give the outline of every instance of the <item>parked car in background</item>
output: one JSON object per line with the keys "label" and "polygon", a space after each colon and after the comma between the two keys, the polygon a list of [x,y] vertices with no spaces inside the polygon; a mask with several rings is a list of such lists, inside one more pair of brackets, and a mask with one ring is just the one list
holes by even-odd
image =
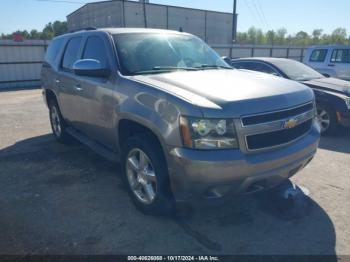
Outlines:
{"label": "parked car in background", "polygon": [[323,135],[331,134],[335,134],[338,128],[338,125],[350,126],[350,82],[334,78],[328,78],[322,75],[308,66],[294,60],[279,58],[246,58],[242,59],[233,59],[230,64],[237,69],[244,69],[261,72],[297,81],[310,87],[313,89],[316,96],[317,110],[317,118],[321,126],[321,131]]}
{"label": "parked car in background", "polygon": [[305,54],[304,60],[304,64],[308,65],[313,68],[320,73],[327,77],[334,77],[350,81],[350,46],[338,45],[332,46],[315,46],[308,49]]}
{"label": "parked car in background", "polygon": [[204,42],[193,35],[174,31],[124,28],[86,30],[57,37],[50,43],[42,70],[43,95],[48,107],[53,134],[59,142],[67,142],[71,136],[112,160],[121,162],[124,179],[131,197],[137,207],[147,214],[163,214],[173,209],[174,201],[213,199],[231,195],[253,193],[274,187],[282,183],[302,169],[312,160],[318,147],[320,130],[315,118],[315,98],[312,90],[294,81],[235,70],[222,60],[219,55]]}

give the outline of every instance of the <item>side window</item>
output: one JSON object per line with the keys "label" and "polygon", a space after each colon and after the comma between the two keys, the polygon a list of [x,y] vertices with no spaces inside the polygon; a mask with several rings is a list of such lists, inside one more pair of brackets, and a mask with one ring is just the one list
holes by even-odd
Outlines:
{"label": "side window", "polygon": [[103,39],[97,36],[93,36],[89,37],[86,43],[83,55],[83,59],[94,59],[100,61],[101,65],[105,68],[108,64],[107,59],[107,52]]}
{"label": "side window", "polygon": [[309,61],[312,62],[324,62],[327,55],[328,51],[327,49],[314,49],[312,53]]}
{"label": "side window", "polygon": [[334,63],[350,63],[350,49],[335,49],[332,54],[331,62]]}
{"label": "side window", "polygon": [[240,69],[247,69],[249,70],[261,72],[274,75],[280,75],[272,68],[262,63],[246,62],[240,62],[242,63],[237,63],[233,65],[235,68]]}
{"label": "side window", "polygon": [[45,57],[45,62],[50,65],[52,66],[57,58],[60,51],[61,50],[64,39],[56,39],[58,40],[54,40],[49,44]]}
{"label": "side window", "polygon": [[243,63],[239,63],[233,62],[231,63],[234,68],[237,69],[246,69],[246,67],[244,67]]}
{"label": "side window", "polygon": [[254,65],[250,62],[239,62],[237,63],[233,62],[233,64],[234,68],[239,69],[255,70],[254,67]]}
{"label": "side window", "polygon": [[62,63],[62,68],[66,69],[67,70],[72,70],[73,65],[78,59],[78,54],[80,47],[82,39],[81,37],[75,37],[70,39],[66,47]]}
{"label": "side window", "polygon": [[255,66],[256,69],[254,70],[261,72],[274,75],[279,75],[274,69],[267,65],[260,63],[256,63]]}

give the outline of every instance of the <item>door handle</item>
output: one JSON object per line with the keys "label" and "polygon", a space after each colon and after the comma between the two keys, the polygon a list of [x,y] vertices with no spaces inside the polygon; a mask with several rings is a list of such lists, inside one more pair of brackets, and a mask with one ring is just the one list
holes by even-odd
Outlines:
{"label": "door handle", "polygon": [[335,64],[328,64],[328,66],[333,67],[335,67]]}
{"label": "door handle", "polygon": [[56,84],[60,83],[60,80],[59,79],[55,79],[55,83],[58,83]]}
{"label": "door handle", "polygon": [[79,91],[83,91],[83,89],[80,84],[75,84],[74,87],[75,90]]}

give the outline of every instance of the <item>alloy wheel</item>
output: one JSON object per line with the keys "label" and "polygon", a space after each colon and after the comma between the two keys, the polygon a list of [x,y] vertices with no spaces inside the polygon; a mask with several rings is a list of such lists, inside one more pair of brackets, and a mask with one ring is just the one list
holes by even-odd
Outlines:
{"label": "alloy wheel", "polygon": [[62,132],[62,130],[60,118],[58,111],[56,107],[57,106],[52,106],[51,109],[51,115],[50,113],[51,118],[51,122],[53,131],[57,137],[60,137]]}
{"label": "alloy wheel", "polygon": [[331,119],[329,114],[325,109],[321,108],[319,109],[317,109],[317,120],[319,123],[321,127],[321,131],[322,133],[326,131],[330,127]]}
{"label": "alloy wheel", "polygon": [[129,152],[127,159],[126,168],[128,182],[132,191],[140,202],[148,205],[152,204],[156,196],[157,190],[157,181],[155,172],[152,163],[150,159],[145,152],[139,149],[134,149]]}

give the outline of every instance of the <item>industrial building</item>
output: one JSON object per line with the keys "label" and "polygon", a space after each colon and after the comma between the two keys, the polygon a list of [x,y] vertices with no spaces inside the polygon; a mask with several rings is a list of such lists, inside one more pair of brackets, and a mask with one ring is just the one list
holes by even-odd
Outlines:
{"label": "industrial building", "polygon": [[198,36],[210,44],[232,44],[233,14],[227,13],[204,10],[172,6],[148,3],[148,1],[134,1],[112,0],[113,1],[96,2],[87,4],[67,16],[68,28],[73,31],[89,27],[94,27],[98,28],[107,27],[141,27],[166,29],[175,30],[181,30]]}

